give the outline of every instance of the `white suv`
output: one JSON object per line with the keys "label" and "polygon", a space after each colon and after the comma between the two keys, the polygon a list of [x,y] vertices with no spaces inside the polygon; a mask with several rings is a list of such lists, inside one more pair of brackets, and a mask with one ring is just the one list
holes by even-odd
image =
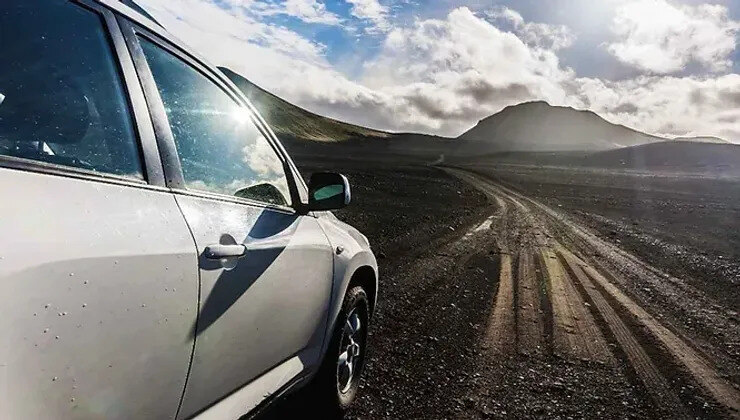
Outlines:
{"label": "white suv", "polygon": [[377,297],[377,264],[365,237],[327,212],[350,203],[348,180],[339,174],[315,173],[307,186],[269,127],[229,79],[170,36],[160,26],[128,6],[112,0],[7,0],[0,2],[0,198],[0,295],[3,299],[0,326],[0,418],[230,418],[259,411],[277,397],[308,383],[321,407],[340,414],[355,399],[366,350],[367,328]]}

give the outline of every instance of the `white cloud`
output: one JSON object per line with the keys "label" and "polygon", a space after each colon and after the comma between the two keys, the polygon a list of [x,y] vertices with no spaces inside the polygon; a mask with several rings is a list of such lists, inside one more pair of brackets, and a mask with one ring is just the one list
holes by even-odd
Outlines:
{"label": "white cloud", "polygon": [[337,15],[327,10],[324,4],[316,0],[282,0],[278,3],[252,3],[252,0],[247,0],[249,3],[243,7],[254,7],[259,15],[265,16],[281,14],[294,17],[308,23],[314,23],[330,25],[338,25],[342,23],[342,19]]}
{"label": "white cloud", "polygon": [[[251,74],[264,75],[270,72],[261,69],[273,65],[282,66],[288,63],[301,63],[322,66],[328,66],[324,55],[326,46],[308,39],[285,27],[263,23],[254,16],[252,10],[242,7],[227,9],[220,7],[211,0],[136,0],[143,6],[172,33],[217,64],[228,62],[242,68],[249,68]],[[237,0],[230,0],[232,4],[237,4]],[[238,0],[239,4],[243,4],[245,0]]]}
{"label": "white cloud", "polygon": [[352,7],[350,13],[357,18],[366,20],[372,23],[372,29],[374,30],[383,32],[389,29],[388,14],[388,8],[385,6],[379,3],[379,0],[346,0]]}
{"label": "white cloud", "polygon": [[728,15],[728,10],[724,6],[704,4],[695,6],[683,5],[673,5],[664,0],[633,0],[617,8],[612,30],[619,40],[608,44],[607,48],[617,59],[640,69],[660,74],[681,71],[692,61],[699,63],[709,70],[717,72],[727,70],[732,64],[729,56],[735,48],[738,34],[740,30],[740,22],[732,20]]}
{"label": "white cloud", "polygon": [[255,175],[261,179],[272,179],[279,178],[284,171],[282,164],[275,156],[269,142],[264,137],[260,136],[254,139],[254,141],[244,146],[242,150],[242,160],[249,168],[255,172]]}
{"label": "white cloud", "polygon": [[607,82],[596,79],[576,79],[575,83],[578,87],[578,94],[588,107],[613,122],[623,124],[656,134],[670,136],[716,135],[729,140],[740,141],[740,74],[729,74],[713,78],[656,76],[645,76],[617,82]]}
{"label": "white cloud", "polygon": [[451,135],[458,134],[480,118],[501,109],[505,105],[539,97],[562,103],[566,93],[559,83],[571,77],[570,70],[562,69],[556,56],[549,50],[530,47],[514,34],[502,31],[463,7],[450,12],[445,19],[418,20],[411,27],[394,29],[388,34],[379,56],[366,63],[362,82],[368,87],[385,93],[394,99],[393,112],[387,123],[397,130],[418,129]]}
{"label": "white cloud", "polygon": [[615,82],[592,78],[580,78],[558,60],[557,52],[563,43],[553,42],[552,31],[541,32],[542,40],[536,39],[536,30],[525,31],[529,23],[510,13],[514,32],[507,32],[466,8],[454,9],[440,19],[419,19],[405,26],[388,27],[379,52],[364,63],[360,76],[350,78],[336,69],[325,57],[326,47],[284,27],[263,23],[252,11],[239,7],[224,10],[214,2],[190,0],[145,0],[143,5],[168,29],[216,64],[228,66],[261,86],[298,105],[328,116],[375,128],[399,131],[414,131],[455,136],[474,125],[478,120],[512,104],[527,100],[544,99],[553,104],[590,108],[612,121],[657,134],[676,135],[717,135],[740,142],[740,75],[695,77],[646,76]]}
{"label": "white cloud", "polygon": [[497,7],[485,14],[495,21],[502,20],[507,22],[512,25],[517,35],[525,42],[529,45],[557,50],[570,46],[575,39],[575,35],[564,25],[553,25],[541,23],[526,22],[521,15],[517,11],[504,7]]}

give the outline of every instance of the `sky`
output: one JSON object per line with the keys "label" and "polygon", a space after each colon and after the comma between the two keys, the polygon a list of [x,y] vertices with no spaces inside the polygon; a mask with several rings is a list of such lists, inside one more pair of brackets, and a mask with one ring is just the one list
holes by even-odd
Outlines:
{"label": "sky", "polygon": [[192,0],[135,0],[172,33],[216,65],[224,65],[284,99],[322,115],[378,129],[457,136],[475,125],[478,121],[512,104],[542,99],[552,104],[592,110],[610,121],[658,135],[673,136],[713,135],[740,143],[740,0],[653,0]]}

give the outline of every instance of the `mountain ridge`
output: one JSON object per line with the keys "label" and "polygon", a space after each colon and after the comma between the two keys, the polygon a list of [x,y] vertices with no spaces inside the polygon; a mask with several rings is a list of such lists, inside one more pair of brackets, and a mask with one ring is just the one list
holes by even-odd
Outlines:
{"label": "mountain ridge", "polygon": [[218,68],[243,92],[266,120],[275,133],[282,137],[287,136],[300,139],[323,142],[339,142],[355,138],[385,138],[390,137],[391,133],[344,122],[317,114],[295,105],[264,89],[237,73],[225,67]]}
{"label": "mountain ridge", "polygon": [[551,105],[544,101],[531,101],[508,106],[496,113],[479,121],[474,127],[459,136],[459,140],[467,141],[468,145],[467,149],[479,149],[487,152],[498,151],[573,151],[577,150],[594,151],[607,150],[655,142],[667,141],[669,139],[644,133],[632,128],[610,122],[591,110],[580,110],[569,107]]}
{"label": "mountain ridge", "polygon": [[368,128],[319,115],[291,103],[256,85],[243,76],[225,67],[218,68],[245,94],[281,139],[296,144],[306,141],[320,143],[352,143],[357,146],[366,142],[374,147],[382,147],[388,151],[402,152],[406,149],[411,152],[445,153],[468,155],[488,154],[500,152],[552,152],[575,151],[598,152],[645,144],[676,141],[703,143],[732,144],[728,141],[717,137],[707,136],[667,138],[648,134],[635,129],[608,121],[594,111],[562,106],[554,106],[542,100],[525,102],[507,106],[500,111],[482,119],[473,127],[455,138],[419,133],[397,133]]}

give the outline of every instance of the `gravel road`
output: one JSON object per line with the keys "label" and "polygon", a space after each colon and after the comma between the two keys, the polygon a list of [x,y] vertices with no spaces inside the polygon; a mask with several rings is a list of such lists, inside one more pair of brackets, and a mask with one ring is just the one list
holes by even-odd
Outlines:
{"label": "gravel road", "polygon": [[[382,294],[371,331],[369,361],[360,397],[349,418],[740,418],[739,361],[735,354],[740,338],[740,323],[734,308],[719,303],[707,292],[650,264],[578,222],[567,213],[531,198],[504,182],[476,172],[454,168],[386,167],[353,168],[348,171],[352,182],[365,192],[363,204],[338,215],[366,232],[380,257]],[[277,417],[296,416],[311,409],[310,402],[293,400],[279,408]],[[409,199],[388,200],[388,188],[399,198],[408,193]]]}

